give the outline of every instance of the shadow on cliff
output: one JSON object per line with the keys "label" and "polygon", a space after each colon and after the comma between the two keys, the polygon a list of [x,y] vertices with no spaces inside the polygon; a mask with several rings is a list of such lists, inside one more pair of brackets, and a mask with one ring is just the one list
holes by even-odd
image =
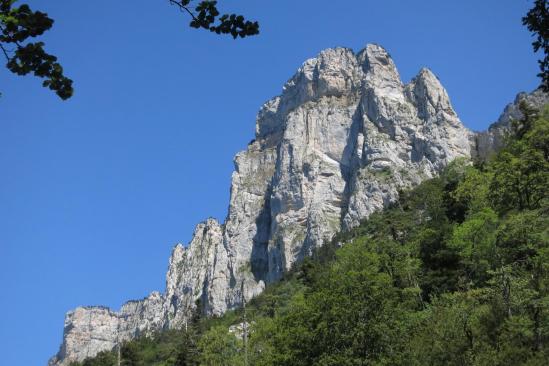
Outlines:
{"label": "shadow on cliff", "polygon": [[266,282],[269,269],[268,248],[268,244],[270,236],[271,224],[271,214],[270,199],[272,190],[271,183],[265,193],[263,207],[255,221],[256,227],[256,233],[253,239],[250,263],[252,273],[256,282],[262,280]]}
{"label": "shadow on cliff", "polygon": [[364,123],[363,116],[364,112],[362,99],[357,105],[357,106],[352,117],[352,121],[344,150],[343,149],[342,160],[340,166],[340,171],[345,183],[341,205],[340,221],[341,227],[340,231],[344,229],[344,219],[348,212],[349,206],[350,195],[352,188],[352,183],[354,176],[358,171],[362,164],[362,161],[356,153],[358,146],[358,137],[359,133],[365,134],[363,130]]}

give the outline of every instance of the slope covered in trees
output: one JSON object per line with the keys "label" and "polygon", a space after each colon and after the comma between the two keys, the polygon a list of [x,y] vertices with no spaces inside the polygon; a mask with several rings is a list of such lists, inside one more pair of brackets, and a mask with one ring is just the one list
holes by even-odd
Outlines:
{"label": "slope covered in trees", "polygon": [[[463,160],[454,161],[438,178],[429,180],[412,190],[401,194],[400,200],[384,211],[373,215],[353,231],[340,234],[286,275],[282,281],[270,287],[243,309],[230,312],[219,318],[201,318],[198,313],[185,330],[170,331],[124,344],[121,348],[121,364],[126,366],[245,365],[546,365],[549,358],[549,203],[547,191],[549,184],[549,107],[538,113],[523,105],[524,119],[515,123],[505,148],[486,162],[469,163]],[[114,350],[73,366],[108,366],[117,364],[118,353]],[[247,319],[249,330],[246,337],[233,326],[241,323]]]}

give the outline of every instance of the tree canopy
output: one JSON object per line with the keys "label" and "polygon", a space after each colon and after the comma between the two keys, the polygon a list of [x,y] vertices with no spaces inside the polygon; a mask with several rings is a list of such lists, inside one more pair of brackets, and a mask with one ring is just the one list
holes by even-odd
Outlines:
{"label": "tree canopy", "polygon": [[73,94],[72,80],[64,75],[62,66],[57,61],[57,57],[50,54],[45,51],[43,42],[35,42],[29,40],[42,35],[52,27],[54,22],[47,14],[39,11],[33,11],[27,4],[23,4],[18,7],[14,6],[16,0],[0,0],[0,48],[7,61],[6,67],[12,72],[18,75],[25,75],[32,73],[36,76],[45,79],[42,84],[55,92],[63,100],[70,98]]}

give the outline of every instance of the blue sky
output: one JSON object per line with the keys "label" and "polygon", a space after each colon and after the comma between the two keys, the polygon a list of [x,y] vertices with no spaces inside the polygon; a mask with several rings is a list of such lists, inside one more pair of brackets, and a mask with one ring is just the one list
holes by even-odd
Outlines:
{"label": "blue sky", "polygon": [[44,365],[60,344],[65,311],[80,305],[102,304],[117,308],[126,300],[143,297],[153,290],[163,290],[169,252],[176,242],[188,243],[195,224],[211,216],[223,220],[227,210],[233,156],[253,138],[255,115],[262,103],[280,92],[283,84],[305,60],[327,47],[344,46],[358,50],[368,43],[380,43],[391,53],[404,81],[408,81],[425,65],[438,74],[463,122],[472,129],[484,129],[521,90],[529,91],[538,86],[536,56],[531,53],[530,36],[519,20],[533,2],[524,0],[401,1],[244,0],[219,2],[221,7],[243,13],[261,22],[261,36],[237,41],[187,27],[188,19],[165,1],[136,0],[58,1],[28,0],[31,5],[49,13],[57,22],[45,39],[48,50],[57,55],[75,84],[75,97],[64,103],[32,77],[20,78],[0,68],[0,256],[1,322],[0,341],[3,364],[13,366]]}

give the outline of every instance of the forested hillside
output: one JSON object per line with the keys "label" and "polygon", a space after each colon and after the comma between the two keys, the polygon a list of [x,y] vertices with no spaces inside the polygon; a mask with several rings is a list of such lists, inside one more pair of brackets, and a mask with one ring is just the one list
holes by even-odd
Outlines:
{"label": "forested hillside", "polygon": [[[269,287],[243,309],[229,312],[219,318],[206,318],[197,313],[186,329],[164,332],[149,338],[144,337],[123,345],[120,350],[121,364],[127,366],[240,365],[549,365],[549,205],[549,108],[537,112],[523,104],[524,118],[514,124],[505,147],[486,162],[454,161],[439,177],[426,181],[414,189],[401,194],[398,202],[382,212],[376,213],[352,231],[341,233],[285,276],[282,281]],[[113,350],[73,366],[117,366],[118,351]]]}

